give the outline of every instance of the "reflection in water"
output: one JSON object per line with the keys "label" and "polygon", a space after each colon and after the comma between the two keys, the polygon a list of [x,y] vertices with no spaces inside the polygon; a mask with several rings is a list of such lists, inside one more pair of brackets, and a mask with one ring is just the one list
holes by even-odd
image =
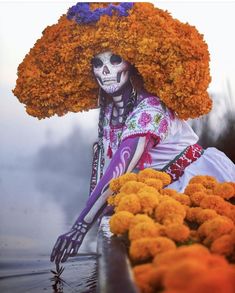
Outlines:
{"label": "reflection in water", "polygon": [[51,292],[53,293],[58,292],[70,293],[74,292],[83,293],[87,292],[91,293],[95,292],[96,287],[97,269],[96,267],[97,263],[97,259],[95,255],[82,255],[70,260],[64,265],[65,269],[61,277],[63,281],[59,284],[55,285],[54,280],[50,280],[53,274],[49,271],[55,269],[53,265],[49,263],[45,257],[41,256],[40,260],[34,261],[36,260],[21,259],[22,266],[15,260],[5,262],[1,261],[0,264],[0,292],[9,293],[15,292],[20,293]]}
{"label": "reflection in water", "polygon": [[[0,185],[1,203],[0,224],[5,223],[0,228],[0,292],[8,293],[17,292],[42,292],[46,290],[54,293],[53,284],[50,280],[52,276],[49,270],[54,269],[55,265],[50,263],[49,256],[52,247],[58,235],[68,229],[63,211],[58,203],[46,193],[39,192],[33,179],[37,176],[30,167],[16,169],[1,169],[0,175],[1,181]],[[63,292],[93,292],[96,282],[96,256],[91,254],[84,256],[79,256],[69,261],[65,265],[65,270],[62,275],[66,283],[63,286]],[[85,246],[83,250],[88,251],[95,250],[95,236],[88,236],[86,243],[90,244]]]}
{"label": "reflection in water", "polygon": [[[49,281],[52,276],[50,270],[54,268],[54,264],[50,264],[49,257],[51,250],[58,235],[68,230],[84,204],[88,195],[90,165],[89,161],[92,142],[78,129],[74,129],[71,135],[62,144],[44,146],[35,157],[17,161],[11,166],[0,166],[0,198],[1,202],[0,223],[0,292],[55,292],[54,282]],[[96,284],[96,255],[94,255],[96,246],[95,227],[87,237],[81,251],[87,255],[79,255],[75,258],[69,260],[65,265],[65,270],[61,276],[64,281],[62,286],[56,288],[68,292],[94,292]]]}

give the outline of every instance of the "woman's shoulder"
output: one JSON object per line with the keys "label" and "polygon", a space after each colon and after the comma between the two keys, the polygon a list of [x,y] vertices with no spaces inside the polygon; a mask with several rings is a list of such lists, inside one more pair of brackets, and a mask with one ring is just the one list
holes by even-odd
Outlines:
{"label": "woman's shoulder", "polygon": [[136,106],[134,110],[134,112],[145,111],[155,111],[159,113],[160,114],[168,116],[172,119],[176,118],[175,117],[175,113],[164,104],[159,97],[145,91],[144,91],[138,94],[138,96]]}

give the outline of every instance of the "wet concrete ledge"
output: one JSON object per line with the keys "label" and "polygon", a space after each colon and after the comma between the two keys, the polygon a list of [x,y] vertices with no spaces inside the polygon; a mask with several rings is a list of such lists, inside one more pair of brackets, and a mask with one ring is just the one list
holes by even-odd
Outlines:
{"label": "wet concrete ledge", "polygon": [[125,245],[119,238],[115,236],[110,232],[109,225],[109,219],[111,218],[106,216],[102,218],[98,233],[97,245],[98,261],[98,276],[97,293],[140,293],[136,286],[133,280],[133,277],[129,260],[127,256],[127,253]]}

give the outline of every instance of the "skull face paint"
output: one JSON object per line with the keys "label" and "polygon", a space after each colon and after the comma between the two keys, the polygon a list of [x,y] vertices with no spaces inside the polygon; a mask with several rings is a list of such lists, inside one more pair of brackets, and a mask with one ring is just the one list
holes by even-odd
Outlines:
{"label": "skull face paint", "polygon": [[130,64],[124,60],[118,55],[114,54],[110,51],[106,51],[97,55],[92,59],[92,63],[93,71],[97,81],[100,86],[106,93],[111,95],[117,92],[122,89],[124,85],[128,82],[130,75]]}

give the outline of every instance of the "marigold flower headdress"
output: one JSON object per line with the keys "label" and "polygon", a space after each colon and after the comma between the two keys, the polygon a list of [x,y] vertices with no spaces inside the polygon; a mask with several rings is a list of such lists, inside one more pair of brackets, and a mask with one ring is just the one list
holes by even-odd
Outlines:
{"label": "marigold flower headdress", "polygon": [[156,8],[150,3],[121,3],[117,4],[103,3],[79,3],[69,9],[67,15],[62,15],[57,24],[47,27],[43,32],[42,37],[38,40],[19,66],[17,83],[13,92],[21,102],[25,104],[27,113],[40,119],[56,114],[61,116],[70,111],[75,112],[97,108],[97,100],[98,86],[92,73],[91,60],[94,55],[109,50],[119,55],[134,66],[143,79],[145,89],[151,93],[160,97],[162,101],[180,117],[184,119],[197,117],[210,111],[212,103],[207,91],[210,80],[209,67],[209,54],[207,45],[204,41],[202,36],[194,27],[176,20],[166,11]]}

